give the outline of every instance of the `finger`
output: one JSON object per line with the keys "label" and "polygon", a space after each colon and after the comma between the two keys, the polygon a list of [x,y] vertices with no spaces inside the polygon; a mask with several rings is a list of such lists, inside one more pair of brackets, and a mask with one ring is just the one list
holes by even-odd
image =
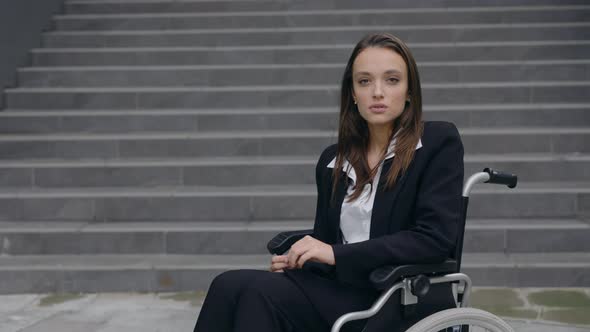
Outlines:
{"label": "finger", "polygon": [[297,266],[298,268],[302,268],[305,262],[312,258],[313,256],[314,255],[310,252],[312,251],[307,251],[307,252],[300,256],[297,262]]}
{"label": "finger", "polygon": [[286,263],[275,263],[271,265],[271,271],[273,271],[281,269],[288,267]]}
{"label": "finger", "polygon": [[282,262],[278,262],[280,263],[275,263],[272,265],[276,267],[283,268],[288,267],[288,263]]}
{"label": "finger", "polygon": [[287,258],[288,259],[286,255],[274,255],[276,256],[272,256],[271,261],[273,263],[283,262],[287,262]]}
{"label": "finger", "polygon": [[299,251],[297,248],[294,248],[292,247],[288,254],[287,262],[289,267],[293,268],[294,267],[299,256],[300,256]]}
{"label": "finger", "polygon": [[288,263],[290,268],[298,268],[297,263],[301,256],[305,254],[305,253],[309,251],[309,249],[305,248],[306,249],[301,249],[297,251],[295,251],[293,256],[289,258],[289,263]]}
{"label": "finger", "polygon": [[289,267],[291,267],[292,262],[296,256],[295,252],[292,248],[288,253],[287,258],[287,262],[286,262]]}
{"label": "finger", "polygon": [[274,272],[283,273],[284,271],[285,270],[281,269],[279,270],[271,271]]}
{"label": "finger", "polygon": [[307,236],[305,236],[305,237],[299,240],[292,245],[290,249],[288,254],[293,254],[288,256],[290,264],[294,269],[296,267],[296,263],[298,258],[303,254],[312,248],[312,243],[310,243],[309,239],[313,239],[311,237]]}

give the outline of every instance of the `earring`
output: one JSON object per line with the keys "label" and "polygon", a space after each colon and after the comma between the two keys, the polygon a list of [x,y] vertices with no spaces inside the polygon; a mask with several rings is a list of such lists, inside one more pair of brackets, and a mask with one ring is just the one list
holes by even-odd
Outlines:
{"label": "earring", "polygon": [[357,101],[355,99],[354,102],[355,106],[357,103]]}

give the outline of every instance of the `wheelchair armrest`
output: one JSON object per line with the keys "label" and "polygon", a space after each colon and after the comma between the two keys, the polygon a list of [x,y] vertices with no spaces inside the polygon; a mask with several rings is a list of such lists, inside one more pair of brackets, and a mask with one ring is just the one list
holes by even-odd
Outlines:
{"label": "wheelchair armrest", "polygon": [[268,251],[272,254],[282,254],[285,252],[296,242],[307,235],[313,235],[313,229],[309,229],[305,230],[289,231],[279,233],[272,239],[268,242],[267,247]]}
{"label": "wheelchair armrest", "polygon": [[457,262],[450,259],[442,263],[432,264],[404,265],[396,266],[386,266],[380,267],[372,271],[370,275],[370,280],[376,290],[383,290],[388,289],[403,278],[406,277],[416,276],[422,274],[430,276],[452,273],[456,272],[457,268]]}

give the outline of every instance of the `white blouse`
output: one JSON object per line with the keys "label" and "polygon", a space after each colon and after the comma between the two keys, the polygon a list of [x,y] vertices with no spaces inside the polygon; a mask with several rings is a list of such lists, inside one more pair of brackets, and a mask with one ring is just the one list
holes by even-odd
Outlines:
{"label": "white blouse", "polygon": [[[368,240],[370,236],[371,216],[376,192],[383,164],[383,161],[380,162],[377,172],[373,180],[372,191],[371,186],[368,182],[363,189],[362,193],[357,200],[351,202],[347,202],[348,197],[354,192],[353,188],[356,183],[356,174],[354,169],[348,161],[344,160],[342,168],[352,181],[347,190],[347,193],[341,207],[340,222],[340,227],[343,237],[343,243],[353,243]],[[394,138],[389,145],[384,160],[390,159],[395,155],[394,150],[396,138]],[[326,166],[330,168],[335,168],[336,157]],[[419,141],[416,150],[422,147],[421,139]]]}

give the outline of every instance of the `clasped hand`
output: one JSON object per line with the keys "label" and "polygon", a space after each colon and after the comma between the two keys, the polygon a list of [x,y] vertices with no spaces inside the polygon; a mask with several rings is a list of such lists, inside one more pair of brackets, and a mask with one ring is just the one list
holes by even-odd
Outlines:
{"label": "clasped hand", "polygon": [[276,255],[272,257],[270,271],[273,272],[283,272],[285,268],[288,269],[300,269],[306,261],[310,260],[312,261],[334,265],[335,261],[333,250],[331,246],[308,235],[304,237],[292,245],[290,249],[286,255]]}

